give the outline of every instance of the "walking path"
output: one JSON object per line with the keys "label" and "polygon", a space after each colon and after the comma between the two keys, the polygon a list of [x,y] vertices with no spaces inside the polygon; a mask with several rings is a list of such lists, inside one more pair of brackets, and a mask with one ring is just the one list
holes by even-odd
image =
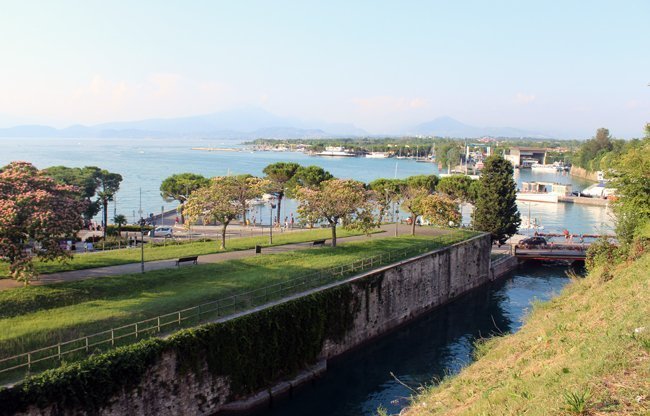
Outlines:
{"label": "walking path", "polygon": [[[54,273],[41,275],[39,280],[30,282],[31,285],[43,285],[82,280],[94,278],[136,273],[141,273],[141,263],[132,263],[128,264]],[[249,257],[257,255],[254,249],[208,254],[198,256],[198,263],[203,264],[208,264]],[[309,249],[314,247],[312,242],[303,242],[262,248],[262,255],[280,253],[289,251]],[[176,258],[167,260],[150,261],[144,263],[144,270],[149,271],[176,268]],[[447,231],[426,227],[418,227],[415,235],[426,235],[433,236],[447,233]],[[0,291],[22,286],[20,282],[10,279],[0,279]],[[388,224],[381,227],[379,234],[372,234],[382,237],[393,236],[395,231],[395,225]],[[372,236],[361,235],[356,236],[337,238],[337,244],[353,241],[369,240]],[[409,234],[411,227],[407,225],[399,225],[399,235]],[[179,266],[183,268],[192,266]]]}

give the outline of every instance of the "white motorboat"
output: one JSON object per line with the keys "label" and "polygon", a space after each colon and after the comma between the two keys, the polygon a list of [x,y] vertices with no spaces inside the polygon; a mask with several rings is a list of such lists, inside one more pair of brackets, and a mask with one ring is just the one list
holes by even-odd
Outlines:
{"label": "white motorboat", "polygon": [[556,166],[552,164],[551,165],[547,164],[545,165],[537,163],[535,163],[531,165],[531,170],[544,171],[553,172],[557,171],[557,166]]}
{"label": "white motorboat", "polygon": [[616,188],[607,188],[605,182],[599,182],[601,183],[594,184],[586,188],[580,192],[580,196],[586,196],[594,198],[606,198],[610,196],[615,196]]}
{"label": "white motorboat", "polygon": [[389,158],[390,156],[390,154],[386,152],[372,152],[365,155],[366,158],[379,158],[377,159]]}
{"label": "white motorboat", "polygon": [[544,226],[539,223],[537,219],[538,218],[534,218],[532,222],[531,222],[529,217],[527,217],[523,216],[519,229],[524,229],[543,230]]}

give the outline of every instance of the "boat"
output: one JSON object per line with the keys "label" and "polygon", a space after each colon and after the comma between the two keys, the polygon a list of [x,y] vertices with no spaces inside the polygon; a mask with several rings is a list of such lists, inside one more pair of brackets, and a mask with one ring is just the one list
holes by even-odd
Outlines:
{"label": "boat", "polygon": [[535,159],[531,159],[527,158],[522,160],[521,159],[521,164],[519,166],[520,169],[530,169],[535,164],[539,162]]}
{"label": "boat", "polygon": [[480,179],[480,175],[476,175],[466,174],[463,172],[453,172],[451,173],[440,173],[438,176],[441,178],[445,177],[460,176],[464,176],[468,177],[473,180],[477,180]]}
{"label": "boat", "polygon": [[320,156],[341,157],[355,157],[356,154],[346,150],[342,147],[334,146],[329,146],[324,149],[326,150],[313,154],[316,156]]}
{"label": "boat", "polygon": [[516,199],[520,201],[543,202],[558,203],[560,196],[571,196],[571,184],[564,184],[545,182],[522,182],[522,189],[517,192]]}
{"label": "boat", "polygon": [[557,166],[553,164],[546,164],[546,165],[535,162],[530,166],[532,170],[554,172],[558,170]]}
{"label": "boat", "polygon": [[607,188],[605,182],[599,182],[588,187],[583,190],[578,194],[581,196],[585,196],[595,198],[607,198],[615,195],[616,189],[614,188]]}
{"label": "boat", "polygon": [[537,218],[534,218],[532,222],[531,222],[529,217],[524,216],[519,227],[520,230],[526,229],[539,230],[543,230],[544,226],[539,223],[538,222]]}
{"label": "boat", "polygon": [[377,158],[379,159],[388,158],[391,156],[390,153],[384,152],[371,152],[365,155],[366,158]]}

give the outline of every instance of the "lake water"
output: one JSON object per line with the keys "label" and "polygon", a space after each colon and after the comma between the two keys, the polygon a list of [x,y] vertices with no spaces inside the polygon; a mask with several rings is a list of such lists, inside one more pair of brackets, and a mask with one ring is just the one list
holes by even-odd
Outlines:
{"label": "lake water", "polygon": [[[0,155],[0,167],[14,160],[29,161],[41,169],[59,164],[72,167],[95,166],[123,175],[123,181],[116,196],[116,201],[109,206],[109,219],[115,214],[124,214],[131,223],[139,218],[140,196],[144,215],[176,208],[177,202],[165,202],[160,196],[159,188],[162,180],[173,174],[187,172],[199,173],[207,177],[246,173],[261,176],[263,168],[269,164],[280,161],[288,161],[306,165],[319,165],[339,178],[351,178],[366,182],[382,177],[401,178],[419,174],[438,174],[437,165],[430,163],[423,163],[408,159],[332,158],[311,156],[296,152],[210,152],[190,150],[194,147],[239,147],[239,141],[221,141],[202,139],[129,139],[25,138],[15,139],[5,138],[0,140],[2,151]],[[537,218],[545,227],[545,231],[559,231],[567,224],[571,224],[570,231],[577,233],[607,232],[611,227],[610,214],[604,208],[570,204],[522,203],[519,210],[526,216],[530,207],[531,218]],[[525,171],[516,172],[518,182],[530,180],[572,183],[575,191],[588,187],[589,182],[562,173]],[[295,210],[295,204],[289,202],[284,205],[283,217]],[[268,213],[258,208],[257,219],[268,218]]]}

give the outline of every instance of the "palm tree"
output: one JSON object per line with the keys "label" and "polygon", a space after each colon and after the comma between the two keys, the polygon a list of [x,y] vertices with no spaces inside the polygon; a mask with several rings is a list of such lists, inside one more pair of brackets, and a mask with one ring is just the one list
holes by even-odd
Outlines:
{"label": "palm tree", "polygon": [[118,236],[122,235],[121,234],[121,227],[127,223],[127,220],[125,216],[121,214],[117,214],[113,219],[113,222],[117,225],[118,229]]}

